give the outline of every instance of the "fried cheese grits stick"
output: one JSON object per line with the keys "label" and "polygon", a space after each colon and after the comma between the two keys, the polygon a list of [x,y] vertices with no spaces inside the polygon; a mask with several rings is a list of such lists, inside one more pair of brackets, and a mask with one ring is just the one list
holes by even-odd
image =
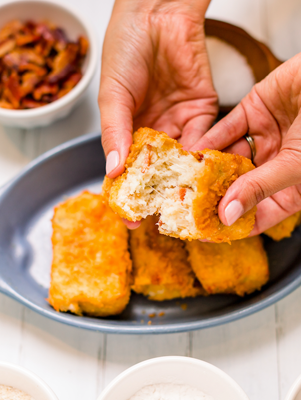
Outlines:
{"label": "fried cheese grits stick", "polygon": [[[229,154],[211,150],[205,150],[201,152],[188,152],[183,150],[180,144],[163,132],[158,132],[148,128],[141,128],[133,135],[133,142],[126,164],[125,173],[113,180],[109,195],[109,203],[112,209],[122,217],[132,221],[138,221],[145,218],[149,215],[160,214],[159,225],[159,231],[166,235],[184,239],[205,239],[215,242],[228,242],[248,236],[254,226],[256,207],[249,211],[230,227],[223,225],[218,216],[218,204],[230,186],[238,177],[254,168],[250,160],[238,155]],[[107,177],[105,187],[109,188],[110,184]]]}
{"label": "fried cheese grits stick", "polygon": [[194,297],[205,293],[192,270],[187,258],[187,253],[185,249],[185,243],[178,239],[159,234],[158,228],[156,224],[158,218],[153,216],[149,216],[141,224],[139,228],[130,232],[130,245],[133,262],[133,281],[132,290],[142,294],[153,300],[161,301],[175,298]]}
{"label": "fried cheese grits stick", "polygon": [[189,254],[188,258],[197,277],[206,291],[210,294],[227,293],[241,296],[252,293],[253,291],[258,290],[268,281],[269,275],[268,259],[263,246],[262,239],[258,236],[235,241],[230,244],[226,243],[217,244],[215,243],[205,243],[198,241],[185,242]]}
{"label": "fried cheese grits stick", "polygon": [[291,237],[291,235],[295,228],[301,224],[301,211],[292,215],[284,220],[273,227],[263,233],[270,237],[275,241],[279,241],[285,238]]}
{"label": "fried cheese grits stick", "polygon": [[48,302],[58,311],[69,311],[79,315],[104,316],[113,315],[121,313],[129,301],[130,295],[130,275],[132,266],[128,249],[128,232],[120,217],[115,214],[105,202],[103,196],[85,191],[78,196],[70,199],[56,207],[52,221],[53,229],[52,243],[53,247],[53,258],[51,274],[51,283]]}

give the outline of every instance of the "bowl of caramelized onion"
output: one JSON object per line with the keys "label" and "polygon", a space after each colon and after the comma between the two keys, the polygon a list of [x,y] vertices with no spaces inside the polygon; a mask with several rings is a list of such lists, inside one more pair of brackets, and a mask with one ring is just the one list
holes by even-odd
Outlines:
{"label": "bowl of caramelized onion", "polygon": [[67,116],[84,95],[95,73],[98,60],[98,46],[97,37],[89,21],[77,12],[52,0],[15,0],[0,6],[0,121],[3,125],[30,128],[48,125],[56,120]]}

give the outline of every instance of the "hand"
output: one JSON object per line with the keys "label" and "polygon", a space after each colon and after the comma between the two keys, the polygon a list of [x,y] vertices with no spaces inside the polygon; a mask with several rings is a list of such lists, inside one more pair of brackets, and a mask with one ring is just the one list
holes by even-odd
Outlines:
{"label": "hand", "polygon": [[232,225],[238,218],[258,203],[258,208],[255,227],[251,235],[258,235],[301,209],[301,71],[301,53],[279,67],[266,78],[255,86],[252,90],[233,111],[211,129],[190,150],[200,150],[207,148],[237,153],[250,157],[250,148],[243,136],[247,133],[254,138],[257,152],[254,162],[258,168],[238,178],[230,187],[219,205],[219,215],[222,222],[226,225]]}
{"label": "hand", "polygon": [[204,38],[204,16],[210,0],[116,0],[113,12],[104,43],[103,51],[101,81],[99,95],[99,106],[101,114],[102,141],[107,160],[107,174],[111,179],[122,173],[132,140],[133,129],[146,126],[165,131],[172,137],[180,140],[184,146],[189,147],[201,137],[212,125],[218,110],[216,93],[213,87]]}

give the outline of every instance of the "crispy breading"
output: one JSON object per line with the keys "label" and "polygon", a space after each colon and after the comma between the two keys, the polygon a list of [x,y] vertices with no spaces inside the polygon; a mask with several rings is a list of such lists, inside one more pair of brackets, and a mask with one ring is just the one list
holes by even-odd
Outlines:
{"label": "crispy breading", "polygon": [[102,194],[106,202],[109,203],[109,200],[111,188],[114,180],[105,176],[105,178],[102,185]]}
{"label": "crispy breading", "polygon": [[130,232],[130,241],[131,253],[133,261],[133,283],[132,288],[135,292],[143,294],[152,300],[162,301],[175,298],[194,297],[205,293],[192,270],[187,258],[187,253],[185,249],[185,243],[179,239],[172,238],[159,234],[157,224],[158,217],[151,216],[142,222],[139,228]]}
{"label": "crispy breading", "polygon": [[291,237],[291,235],[295,228],[301,224],[301,211],[292,215],[284,220],[273,227],[265,231],[264,234],[265,234],[270,237],[275,241],[279,241],[285,238]]}
{"label": "crispy breading", "polygon": [[250,238],[234,241],[231,244],[225,243],[216,244],[197,241],[186,242],[186,246],[189,253],[189,260],[195,273],[205,290],[210,294],[226,293],[231,294],[236,294],[241,296],[252,293],[253,291],[258,290],[268,281],[269,275],[268,259],[262,243],[261,237],[256,236]]}
{"label": "crispy breading", "polygon": [[229,154],[211,150],[205,150],[201,152],[190,152],[184,151],[179,143],[163,132],[158,132],[148,128],[141,128],[133,135],[133,142],[126,164],[125,172],[114,180],[110,190],[109,203],[113,210],[123,217],[131,221],[137,221],[145,218],[149,215],[160,214],[159,231],[166,235],[186,239],[205,239],[215,242],[228,242],[247,237],[254,226],[256,207],[248,212],[230,227],[224,226],[218,216],[218,204],[230,186],[238,177],[254,168],[250,160],[238,155]]}
{"label": "crispy breading", "polygon": [[130,296],[131,262],[128,247],[128,232],[120,217],[113,213],[104,200],[102,195],[93,194],[86,191],[76,197],[72,198],[57,206],[52,220],[53,228],[52,242],[53,246],[53,258],[51,274],[51,284],[49,292],[49,303],[58,311],[68,311],[80,315],[85,314],[93,316],[107,316],[121,313],[129,301]]}

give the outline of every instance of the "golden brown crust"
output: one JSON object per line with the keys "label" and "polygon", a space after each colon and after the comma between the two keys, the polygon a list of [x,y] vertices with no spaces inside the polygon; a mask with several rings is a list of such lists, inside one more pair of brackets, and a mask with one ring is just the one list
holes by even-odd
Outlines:
{"label": "golden brown crust", "polygon": [[199,232],[198,236],[190,239],[206,239],[217,243],[224,242],[228,242],[246,237],[252,231],[255,221],[256,206],[248,212],[231,226],[227,226],[223,225],[218,216],[218,205],[221,199],[231,185],[238,177],[255,168],[249,159],[240,156],[212,150],[205,150],[200,153],[206,155],[210,155],[210,158],[205,158],[205,168],[202,175],[199,177],[198,188],[198,195],[193,204],[193,212],[196,224]]}
{"label": "golden brown crust", "polygon": [[[118,201],[118,195],[122,185],[126,182],[129,168],[133,165],[143,147],[148,146],[156,147],[158,152],[162,152],[167,150],[176,149],[180,155],[187,155],[191,154],[199,161],[205,160],[205,167],[200,174],[197,183],[197,195],[192,204],[192,213],[196,225],[197,231],[193,234],[187,231],[178,232],[166,230],[164,226],[159,226],[160,233],[177,238],[192,240],[193,239],[206,239],[215,242],[229,242],[247,237],[250,233],[255,223],[256,206],[237,221],[232,226],[228,227],[222,224],[218,216],[218,204],[232,183],[241,175],[255,168],[249,159],[238,155],[229,154],[211,150],[205,150],[201,152],[187,152],[183,150],[181,145],[175,140],[170,138],[163,132],[158,132],[148,128],[141,128],[133,135],[133,144],[130,149],[130,153],[125,166],[125,172],[120,176],[113,180],[109,195],[109,203],[114,212],[118,213],[122,217],[131,221],[141,220],[143,218],[138,215],[132,216]],[[192,182],[187,182],[188,186]]]}
{"label": "golden brown crust", "polygon": [[194,297],[205,293],[196,278],[187,259],[187,253],[185,249],[185,243],[179,239],[175,239],[159,234],[157,224],[158,218],[151,216],[142,222],[139,228],[130,232],[130,244],[133,263],[133,283],[132,288],[135,292],[143,294],[152,300],[162,301],[175,298]]}
{"label": "golden brown crust", "polygon": [[107,176],[105,176],[102,186],[101,191],[102,189],[102,194],[105,201],[109,204],[110,193],[111,191],[112,185],[114,181],[114,179],[112,179]]}
{"label": "golden brown crust", "polygon": [[271,238],[276,241],[279,241],[285,238],[291,237],[291,235],[295,228],[301,224],[301,211],[292,215],[284,220],[273,227],[265,231],[264,233]]}
{"label": "golden brown crust", "polygon": [[253,237],[241,240],[233,241],[231,245],[226,243],[205,243],[198,241],[187,242],[186,244],[189,254],[189,260],[195,273],[205,290],[210,294],[224,293],[235,294],[242,296],[250,293],[261,288],[268,280],[269,276],[268,260],[260,236]]}
{"label": "golden brown crust", "polygon": [[120,217],[113,213],[107,205],[102,195],[93,194],[86,191],[80,195],[70,199],[55,208],[53,220],[53,234],[52,238],[53,250],[53,258],[51,274],[51,284],[49,292],[49,303],[58,311],[70,311],[79,315],[85,314],[95,316],[107,316],[121,313],[128,303],[130,296],[130,284],[131,262],[128,247],[128,232]]}
{"label": "golden brown crust", "polygon": [[163,132],[159,132],[149,128],[139,128],[133,135],[133,143],[130,148],[129,155],[126,161],[124,173],[113,180],[110,191],[109,204],[113,211],[117,213],[121,217],[130,221],[139,221],[143,218],[132,219],[130,215],[121,207],[119,206],[117,201],[118,193],[120,189],[123,182],[126,181],[128,170],[136,159],[144,145],[153,145],[156,143],[160,143],[160,147],[162,151],[169,149],[176,148],[183,154],[188,154],[176,140],[170,138],[167,134]]}
{"label": "golden brown crust", "polygon": [[146,127],[144,128],[139,128],[133,135],[133,143],[130,149],[130,153],[125,165],[126,169],[130,167],[136,159],[141,150],[141,147],[146,144],[151,145],[155,144],[156,142],[160,142],[160,146],[162,151],[173,148],[177,148],[182,154],[188,154],[188,152],[183,150],[181,145],[175,140],[171,138],[164,132],[159,132],[155,130]]}

